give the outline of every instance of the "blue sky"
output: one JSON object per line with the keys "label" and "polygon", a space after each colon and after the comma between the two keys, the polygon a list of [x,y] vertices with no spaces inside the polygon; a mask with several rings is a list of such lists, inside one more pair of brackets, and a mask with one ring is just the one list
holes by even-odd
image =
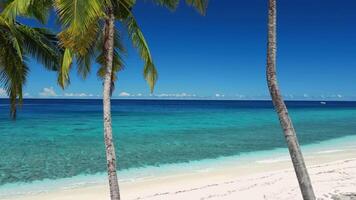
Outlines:
{"label": "blue sky", "polygon": [[[142,62],[122,31],[129,54],[125,57],[126,68],[119,75],[119,79],[113,98],[198,98],[221,99],[268,99],[268,93],[265,79],[267,4],[267,0],[211,0],[207,12],[207,16],[201,16],[193,9],[184,5],[183,1],[175,12],[156,6],[149,1],[138,0],[134,12],[149,45],[159,72],[159,78],[153,96],[149,96],[149,89],[142,76]],[[327,99],[356,100],[356,25],[356,0],[303,0],[293,1],[283,0],[278,3],[278,73],[281,89],[287,99]],[[97,66],[93,64],[93,72],[85,81],[77,77],[75,70],[71,73],[71,86],[63,91],[57,86],[55,74],[44,70],[42,66],[33,61],[30,65],[31,69],[30,75],[25,89],[27,97],[39,98],[44,97],[69,98],[100,98],[102,85],[95,75]],[[24,20],[27,24],[36,25],[32,21]],[[0,88],[0,95],[4,92]]]}

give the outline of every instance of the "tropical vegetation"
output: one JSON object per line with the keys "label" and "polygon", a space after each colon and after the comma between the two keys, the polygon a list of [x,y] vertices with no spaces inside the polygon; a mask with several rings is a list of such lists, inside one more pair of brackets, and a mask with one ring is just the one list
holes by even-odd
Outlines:
{"label": "tropical vegetation", "polygon": [[[10,115],[14,120],[16,117],[18,105],[21,105],[23,100],[23,88],[26,83],[30,69],[28,62],[30,58],[36,59],[40,63],[47,69],[53,71],[58,69],[61,57],[61,52],[57,45],[58,42],[55,35],[43,28],[33,28],[16,21],[15,18],[8,18],[4,10],[0,16],[0,86],[5,88],[10,100]],[[8,4],[0,3],[1,9]],[[45,16],[37,16],[44,20]],[[33,10],[35,16],[38,10]]]}

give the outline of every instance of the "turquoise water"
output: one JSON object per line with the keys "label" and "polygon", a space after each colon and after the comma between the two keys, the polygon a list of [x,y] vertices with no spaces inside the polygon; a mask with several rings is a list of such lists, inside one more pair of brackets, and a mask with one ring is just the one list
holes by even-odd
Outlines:
{"label": "turquoise water", "polygon": [[[215,159],[221,157],[238,155],[276,149],[285,147],[284,139],[275,114],[269,101],[204,101],[140,100],[114,100],[112,108],[113,112],[113,127],[118,156],[120,170],[169,164],[174,164],[207,159]],[[97,100],[26,100],[17,121],[9,121],[7,100],[0,100],[0,186],[8,183],[29,182],[47,179],[57,179],[68,178],[80,175],[89,175],[105,172],[106,167],[102,131],[102,124],[101,101]],[[288,102],[301,145],[318,145],[321,141],[356,135],[356,102],[327,102],[326,106],[319,102]]]}

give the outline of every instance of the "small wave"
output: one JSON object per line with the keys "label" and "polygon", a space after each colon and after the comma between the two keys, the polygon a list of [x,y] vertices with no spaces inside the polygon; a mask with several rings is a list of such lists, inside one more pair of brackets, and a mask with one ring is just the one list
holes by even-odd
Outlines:
{"label": "small wave", "polygon": [[318,154],[327,154],[329,153],[342,152],[346,150],[338,149],[335,149],[331,150],[327,150],[315,152]]}
{"label": "small wave", "polygon": [[213,169],[211,168],[203,168],[205,169],[200,169],[196,170],[196,172],[201,173],[209,172]]}
{"label": "small wave", "polygon": [[261,164],[272,163],[276,163],[285,161],[289,161],[291,159],[288,157],[279,157],[271,159],[259,160],[255,162]]}

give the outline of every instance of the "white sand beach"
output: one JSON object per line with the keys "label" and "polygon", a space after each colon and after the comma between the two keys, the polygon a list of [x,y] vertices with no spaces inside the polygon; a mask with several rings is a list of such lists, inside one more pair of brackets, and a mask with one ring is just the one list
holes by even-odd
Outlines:
{"label": "white sand beach", "polygon": [[[269,199],[274,200],[294,200],[302,199],[300,193],[293,169],[289,159],[277,159],[265,160],[243,164],[231,162],[224,165],[219,165],[213,169],[209,169],[192,172],[179,172],[168,175],[162,175],[135,181],[121,183],[121,189],[122,199],[127,200],[196,200],[234,200],[238,199],[261,200]],[[356,149],[350,149],[346,150],[329,150],[310,153],[306,156],[306,161],[318,200],[334,199],[351,200],[356,199]],[[109,200],[107,184],[98,184],[76,187],[61,187],[50,191],[38,193],[29,193],[25,195],[4,197],[4,200],[90,200]]]}

